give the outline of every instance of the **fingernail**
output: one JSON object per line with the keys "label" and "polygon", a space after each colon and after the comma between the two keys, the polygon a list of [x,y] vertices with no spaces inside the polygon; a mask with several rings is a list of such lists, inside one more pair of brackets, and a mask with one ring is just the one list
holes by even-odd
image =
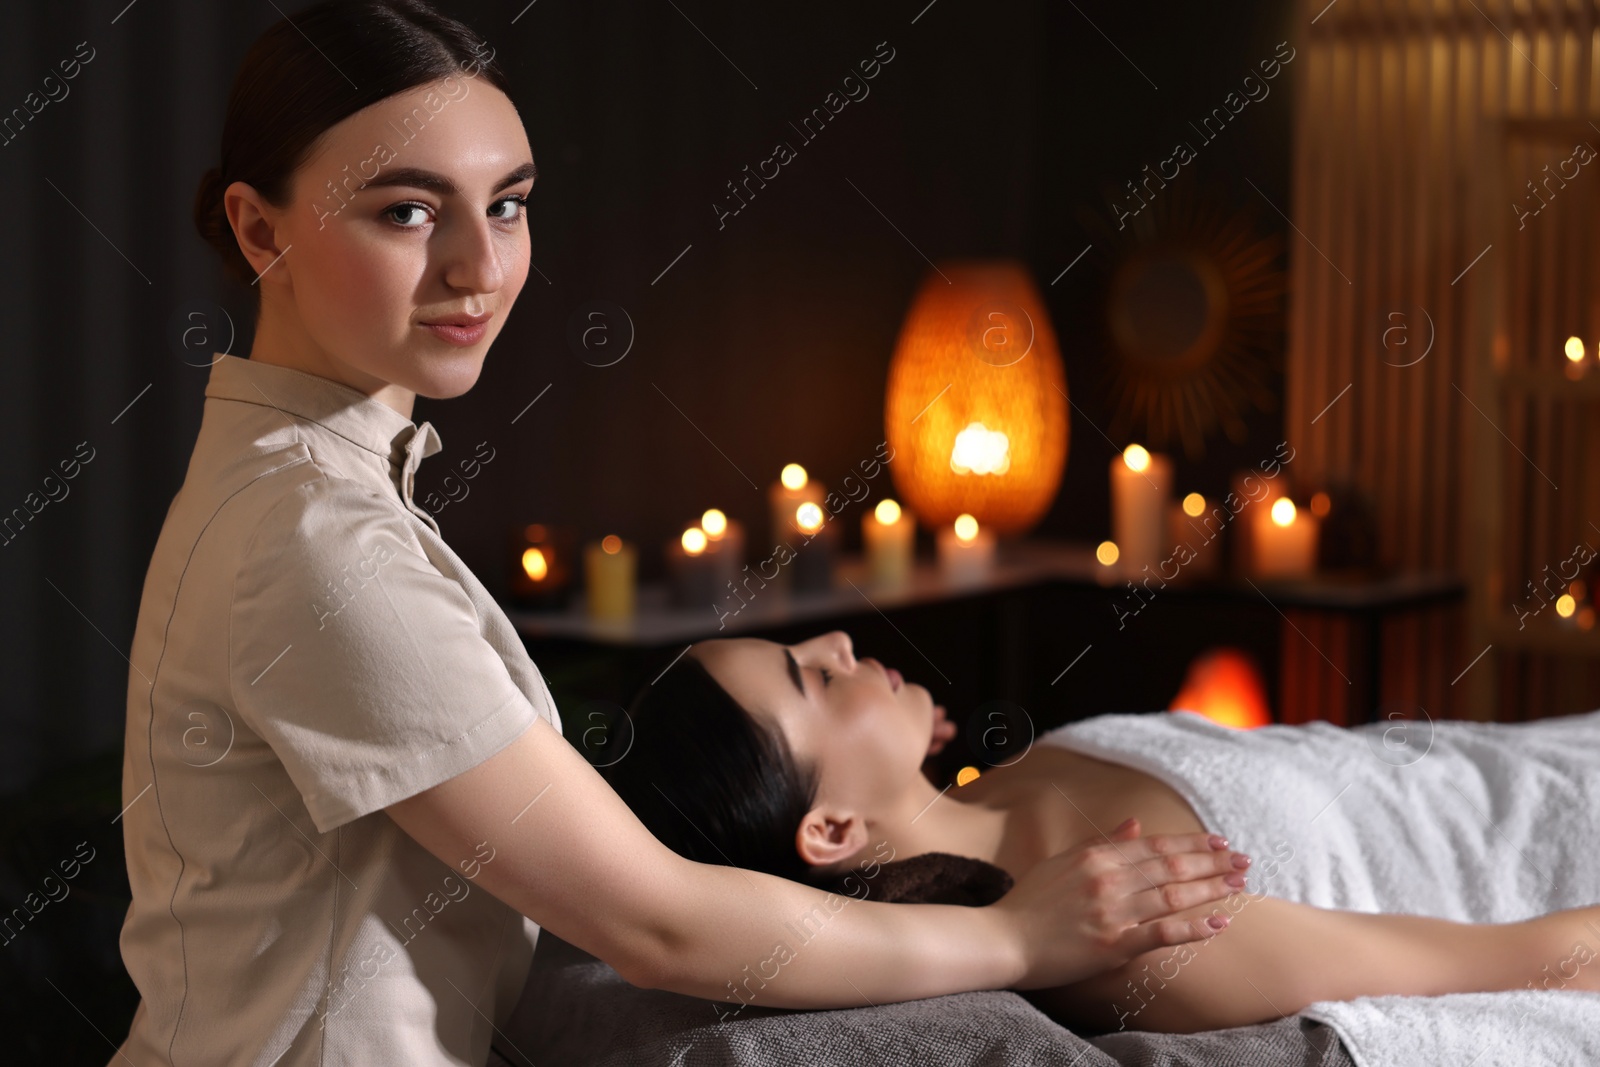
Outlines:
{"label": "fingernail", "polygon": [[1230,846],[1228,839],[1219,835],[1211,835],[1209,839],[1209,843],[1212,848],[1218,850],[1226,849]]}
{"label": "fingernail", "polygon": [[1240,873],[1232,873],[1225,876],[1223,880],[1227,884],[1241,889],[1246,883],[1246,878],[1244,874]]}
{"label": "fingernail", "polygon": [[1242,870],[1248,867],[1252,862],[1251,857],[1246,854],[1240,853],[1235,853],[1232,858],[1232,863],[1234,867]]}
{"label": "fingernail", "polygon": [[1207,923],[1213,930],[1220,930],[1226,927],[1229,921],[1227,916],[1213,915],[1207,919]]}

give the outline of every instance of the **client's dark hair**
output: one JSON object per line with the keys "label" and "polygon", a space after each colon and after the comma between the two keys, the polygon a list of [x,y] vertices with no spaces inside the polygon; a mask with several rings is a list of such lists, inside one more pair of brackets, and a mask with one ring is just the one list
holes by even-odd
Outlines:
{"label": "client's dark hair", "polygon": [[222,256],[229,275],[246,284],[256,274],[239,247],[223,208],[222,194],[233,181],[247,182],[276,208],[288,205],[291,177],[327,130],[359,111],[386,98],[455,75],[478,76],[510,96],[509,82],[493,61],[493,50],[464,24],[440,13],[422,0],[326,0],[275,23],[256,40],[243,59],[229,96],[221,135],[219,164],[208,170],[198,185],[192,215],[200,235]]}
{"label": "client's dark hair", "polygon": [[699,659],[685,654],[652,684],[642,687],[627,710],[633,733],[626,755],[600,772],[657,839],[685,857],[698,862],[730,865],[820,886],[833,884],[838,877],[812,868],[797,854],[793,835],[815,800],[818,784],[816,768],[799,766],[783,735],[755,719],[716,681]]}
{"label": "client's dark hair", "polygon": [[719,684],[699,659],[685,654],[635,696],[627,713],[633,730],[623,757],[599,771],[656,839],[690,860],[763,872],[854,898],[868,893],[877,900],[981,906],[1001,898],[1013,885],[1009,873],[982,860],[937,851],[878,864],[874,857],[840,870],[812,867],[798,855],[794,834],[816,800],[819,772],[814,766],[800,766],[782,733],[758,721]]}

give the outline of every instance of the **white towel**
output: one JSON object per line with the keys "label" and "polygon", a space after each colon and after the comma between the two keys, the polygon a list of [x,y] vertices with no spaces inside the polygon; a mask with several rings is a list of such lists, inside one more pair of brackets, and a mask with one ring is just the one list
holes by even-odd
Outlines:
{"label": "white towel", "polygon": [[[1227,835],[1235,848],[1257,857],[1250,891],[1329,908],[1424,915],[1469,922],[1510,922],[1564,908],[1600,903],[1600,715],[1600,711],[1517,724],[1391,721],[1347,729],[1324,723],[1231,730],[1190,712],[1098,716],[1044,733],[1038,740],[1139,769],[1169,784],[1189,802],[1208,829]],[[1335,1027],[1359,1067],[1407,1067],[1432,1063],[1457,1065],[1600,1064],[1600,994],[1558,989],[1559,976],[1545,989],[1424,997],[1388,996],[1313,1003],[1302,1013]],[[1600,937],[1588,939],[1588,948],[1600,954]]]}

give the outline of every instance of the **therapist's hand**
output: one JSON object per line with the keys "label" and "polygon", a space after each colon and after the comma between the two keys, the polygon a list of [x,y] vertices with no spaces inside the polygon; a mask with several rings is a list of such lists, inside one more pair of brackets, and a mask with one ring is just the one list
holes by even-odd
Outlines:
{"label": "therapist's hand", "polygon": [[1013,987],[1020,990],[1047,988],[1079,981],[1124,964],[1145,951],[1214,937],[1226,926],[1228,915],[1175,919],[1173,913],[1218,900],[1240,890],[1222,879],[1239,872],[1224,839],[1207,834],[1139,836],[1138,820],[1130,819],[1109,834],[1046,858],[1027,871],[1006,895],[993,905],[1015,923],[1024,950],[1024,978]]}

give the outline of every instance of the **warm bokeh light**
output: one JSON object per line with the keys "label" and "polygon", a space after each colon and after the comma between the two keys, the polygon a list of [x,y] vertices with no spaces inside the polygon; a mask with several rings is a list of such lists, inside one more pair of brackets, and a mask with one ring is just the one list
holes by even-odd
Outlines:
{"label": "warm bokeh light", "polygon": [[808,481],[808,474],[800,464],[790,463],[783,468],[780,475],[780,481],[785,488],[791,491],[795,491],[804,487]]}
{"label": "warm bokeh light", "polygon": [[1136,472],[1144,472],[1150,465],[1150,454],[1143,446],[1136,444],[1131,444],[1124,450],[1123,457],[1124,462],[1129,469]]}
{"label": "warm bokeh light", "polygon": [[958,787],[963,786],[980,777],[980,772],[978,768],[969,765],[961,768],[958,772],[956,778],[956,783]]}
{"label": "warm bokeh light", "polygon": [[1220,725],[1238,729],[1249,729],[1269,724],[1272,720],[1263,682],[1252,660],[1243,652],[1230,648],[1219,648],[1201,655],[1192,662],[1180,690],[1169,706],[1171,711],[1183,710],[1195,712]]}
{"label": "warm bokeh light", "polygon": [[1110,566],[1116,563],[1120,556],[1120,550],[1114,541],[1107,540],[1100,543],[1096,549],[1096,558],[1102,565]]}
{"label": "warm bokeh light", "polygon": [[1296,521],[1297,511],[1292,501],[1286,497],[1280,497],[1273,504],[1271,510],[1271,518],[1273,523],[1281,527],[1289,527]]}
{"label": "warm bokeh light", "polygon": [[1596,615],[1594,608],[1586,605],[1578,612],[1576,621],[1580,628],[1586,631],[1590,630],[1594,628]]}
{"label": "warm bokeh light", "polygon": [[1185,496],[1182,502],[1182,509],[1185,514],[1191,517],[1199,517],[1204,513],[1206,506],[1206,499],[1199,492],[1191,492]]}
{"label": "warm bokeh light", "polygon": [[1574,597],[1569,594],[1564,594],[1557,599],[1555,606],[1557,613],[1563,618],[1571,618],[1575,613],[1577,609],[1577,605]]}
{"label": "warm bokeh light", "polygon": [[1005,433],[987,429],[981,422],[973,421],[957,434],[952,450],[950,462],[952,470],[959,474],[995,475],[1004,474],[1010,467],[1010,443]]}
{"label": "warm bokeh light", "polygon": [[690,556],[696,556],[702,553],[707,545],[707,537],[705,531],[698,527],[692,527],[685,530],[681,537],[681,544],[686,554]]}
{"label": "warm bokeh light", "polygon": [[964,543],[970,543],[977,537],[979,530],[979,525],[975,517],[969,514],[963,513],[955,519],[953,526],[956,538]]}
{"label": "warm bokeh light", "polygon": [[1579,336],[1570,336],[1565,343],[1565,354],[1568,359],[1575,363],[1581,362],[1585,356],[1585,344]]}
{"label": "warm bokeh light", "polygon": [[893,525],[899,521],[902,512],[899,504],[894,499],[884,499],[877,504],[874,511],[875,518],[881,525]]}
{"label": "warm bokeh light", "polygon": [[805,502],[799,506],[796,512],[796,522],[800,529],[808,534],[816,532],[823,525],[823,511],[815,502]]}
{"label": "warm bokeh light", "polygon": [[530,579],[537,582],[546,578],[549,571],[548,562],[542,550],[537,547],[529,547],[522,553],[522,566],[524,571]]}
{"label": "warm bokeh light", "polygon": [[1568,592],[1573,596],[1575,600],[1581,601],[1587,599],[1587,586],[1583,579],[1576,579],[1569,584]]}
{"label": "warm bokeh light", "polygon": [[727,528],[727,520],[725,514],[717,508],[707,509],[703,514],[700,525],[706,536],[714,540],[723,536]]}
{"label": "warm bokeh light", "polygon": [[1320,490],[1312,496],[1310,503],[1310,509],[1313,515],[1320,519],[1325,517],[1330,513],[1332,504],[1329,494]]}
{"label": "warm bokeh light", "polygon": [[616,535],[606,535],[601,542],[601,548],[607,554],[613,555],[617,554],[621,551],[623,543],[621,538]]}

